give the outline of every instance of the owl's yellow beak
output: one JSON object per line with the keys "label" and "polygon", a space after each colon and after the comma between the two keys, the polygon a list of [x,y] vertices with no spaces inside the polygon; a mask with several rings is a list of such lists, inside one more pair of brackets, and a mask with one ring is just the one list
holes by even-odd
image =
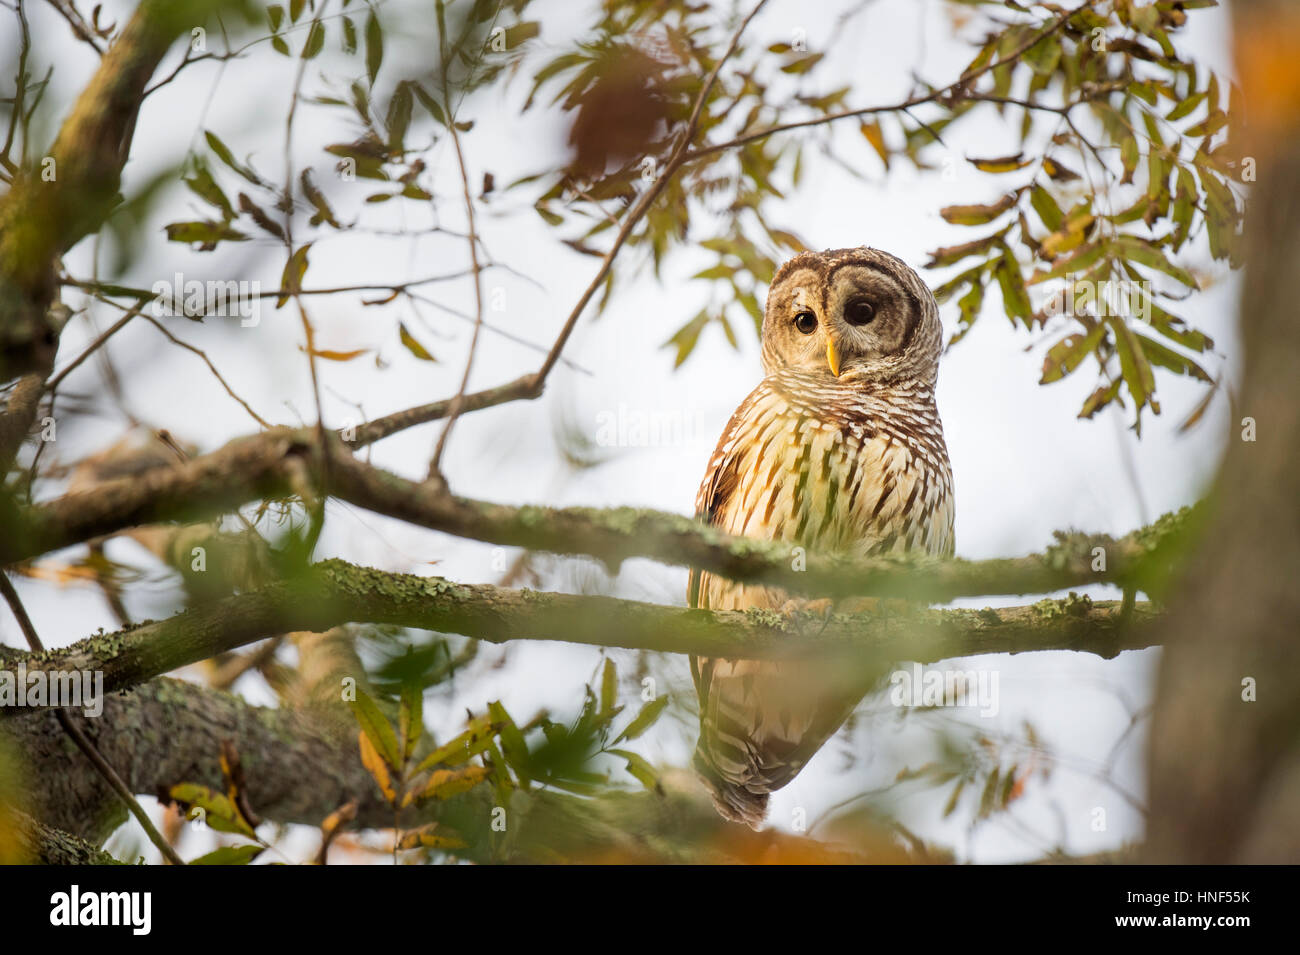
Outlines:
{"label": "owl's yellow beak", "polygon": [[834,339],[828,336],[827,341],[827,358],[828,364],[833,376],[838,378],[840,374],[840,359]]}

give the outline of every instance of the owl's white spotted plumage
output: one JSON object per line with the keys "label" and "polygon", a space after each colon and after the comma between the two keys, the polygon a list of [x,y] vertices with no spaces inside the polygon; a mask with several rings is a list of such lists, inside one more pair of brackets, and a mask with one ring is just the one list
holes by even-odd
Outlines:
{"label": "owl's white spotted plumage", "polygon": [[[913,270],[891,255],[866,247],[798,255],[779,270],[769,291],[762,334],[764,378],[732,416],[711,459],[696,502],[697,517],[732,534],[787,541],[818,551],[864,556],[913,552],[950,556],[954,547],[952,478],[934,393],[943,336],[933,295]],[[700,704],[701,734],[694,761],[723,816],[757,827],[765,817],[768,794],[788,783],[844,721],[871,683],[816,662],[691,659]],[[690,605],[709,609],[784,608],[791,602],[782,590],[692,572],[689,590]]]}

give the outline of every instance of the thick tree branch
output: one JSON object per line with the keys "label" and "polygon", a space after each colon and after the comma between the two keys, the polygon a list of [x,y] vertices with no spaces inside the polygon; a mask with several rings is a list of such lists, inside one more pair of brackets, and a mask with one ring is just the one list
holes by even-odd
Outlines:
{"label": "thick tree branch", "polygon": [[[1139,604],[1126,614],[1119,602],[1045,601],[1026,607],[979,610],[915,610],[901,614],[817,616],[756,611],[712,611],[656,605],[608,597],[546,593],[453,583],[440,578],[388,573],[331,559],[290,580],[200,606],[166,620],[83,640],[63,649],[30,656],[27,670],[102,671],[105,693],[131,687],[171,671],[269,636],[290,631],[322,631],[349,622],[381,623],[462,635],[494,643],[525,639],[728,657],[780,657],[811,652],[844,654],[854,664],[897,659],[924,662],[988,653],[1078,649],[1110,657],[1123,650],[1153,646],[1147,625],[1157,614],[1147,603]],[[0,721],[16,713],[11,707],[0,709]]]}
{"label": "thick tree branch", "polygon": [[25,860],[44,865],[118,865],[122,863],[111,855],[77,836],[33,819],[25,814],[18,813],[16,818],[18,839]]}
{"label": "thick tree branch", "polygon": [[[884,558],[860,560],[808,553],[784,543],[732,537],[682,516],[628,508],[601,510],[578,508],[511,507],[452,496],[440,486],[416,483],[353,458],[340,444],[331,444],[330,493],[359,507],[463,538],[560,554],[593,556],[615,569],[628,558],[643,557],[674,565],[698,567],[728,578],[777,585],[790,591],[821,596],[892,596],[931,601],[999,593],[1042,593],[1106,580],[1137,588],[1159,587],[1171,561],[1197,529],[1195,512],[1184,510],[1117,540],[1105,535],[1066,534],[1043,554],[975,562]],[[0,515],[8,531],[0,540],[0,563],[8,563],[144,524],[211,517],[250,501],[293,493],[289,464],[305,462],[320,474],[317,435],[310,429],[278,429],[235,440],[218,450],[182,464],[100,484],[27,510],[0,499]]]}
{"label": "thick tree branch", "polygon": [[[272,822],[316,825],[349,799],[357,802],[356,828],[384,828],[393,825],[393,814],[360,760],[354,723],[321,718],[322,707],[274,709],[254,707],[231,695],[164,678],[110,698],[92,729],[98,749],[128,769],[128,783],[139,793],[165,792],[180,781],[222,788],[219,757],[222,741],[233,741],[243,764],[249,802],[261,817]],[[801,861],[805,862],[940,861],[883,841],[868,847],[835,846],[780,832],[757,833],[722,821],[693,777],[678,770],[662,773],[662,792],[613,792],[591,799],[546,790],[516,791],[509,800],[509,840],[474,839],[462,857],[484,862],[626,861],[671,862]],[[50,713],[30,713],[3,725],[33,765],[28,797],[42,812],[38,850],[48,862],[110,862],[80,840],[102,841],[122,820],[114,798],[90,767],[67,764],[65,739]],[[496,796],[482,786],[463,797],[456,820],[488,831]],[[438,813],[436,805],[407,824]]]}
{"label": "thick tree branch", "polygon": [[49,323],[47,311],[55,295],[57,258],[102,223],[116,201],[122,168],[128,157],[138,111],[148,81],[179,32],[205,20],[215,3],[179,2],[175,0],[142,0],[81,94],[38,170],[22,170],[0,204],[0,381],[37,367],[47,372],[57,344],[58,330]]}

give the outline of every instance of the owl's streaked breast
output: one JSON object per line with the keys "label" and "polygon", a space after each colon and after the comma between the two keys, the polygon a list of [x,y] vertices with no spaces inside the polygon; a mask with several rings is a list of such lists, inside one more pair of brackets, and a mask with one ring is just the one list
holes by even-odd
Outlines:
{"label": "owl's streaked breast", "polygon": [[[861,556],[910,551],[946,555],[953,552],[952,479],[932,394],[906,392],[821,394],[816,403],[799,380],[766,379],[739,408],[716,450],[709,469],[717,478],[702,485],[696,510],[721,529],[739,535],[797,543],[815,550]],[[781,605],[785,597],[766,588],[710,579],[704,582],[700,605],[718,609]]]}

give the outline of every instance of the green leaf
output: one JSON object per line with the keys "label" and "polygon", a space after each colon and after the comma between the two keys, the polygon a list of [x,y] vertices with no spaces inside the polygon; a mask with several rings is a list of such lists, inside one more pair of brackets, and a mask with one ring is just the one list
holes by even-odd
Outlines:
{"label": "green leaf", "polygon": [[187,865],[245,865],[250,863],[264,851],[264,847],[256,844],[222,847],[190,861]]}
{"label": "green leaf", "polygon": [[391,152],[398,153],[403,151],[404,139],[412,115],[413,99],[410,85],[404,81],[398,84],[390,101],[386,119],[386,127],[389,133],[388,145]]}
{"label": "green leaf", "polygon": [[[447,119],[441,106],[419,83],[413,83],[416,96],[429,114],[440,125],[447,127]],[[511,186],[519,184],[513,182]]]}
{"label": "green leaf", "polygon": [[1009,193],[993,204],[960,205],[948,206],[940,209],[940,215],[948,222],[959,225],[976,225],[988,223],[1015,206],[1016,196]]}
{"label": "green leaf", "polygon": [[237,806],[226,794],[215,791],[208,787],[190,783],[181,783],[171,787],[169,791],[170,798],[189,807],[197,807],[203,810],[203,818],[208,826],[218,831],[244,835],[250,838],[255,838],[256,834]]}
{"label": "green leaf", "polygon": [[703,310],[688,322],[676,331],[673,335],[662,347],[675,346],[677,351],[673,367],[680,367],[692,352],[704,327],[708,324],[710,317],[707,310]]}
{"label": "green leaf", "polygon": [[500,742],[504,759],[519,779],[520,783],[526,787],[532,775],[530,765],[530,754],[522,733],[499,700],[489,704],[489,715],[495,725],[499,726],[498,738]]}
{"label": "green leaf", "polygon": [[341,225],[337,220],[330,205],[321,191],[315,184],[312,178],[310,169],[304,169],[300,175],[300,184],[305,196],[316,210],[309,223],[316,226],[321,222],[327,222],[336,229],[342,229]]}
{"label": "green leaf", "polygon": [[288,259],[282,273],[280,290],[282,294],[277,297],[276,309],[282,307],[289,299],[292,293],[300,291],[302,279],[308,266],[308,253],[313,243],[309,242],[295,250]]}
{"label": "green leaf", "polygon": [[950,338],[950,344],[957,342],[973,327],[981,309],[985,291],[985,287],[982,277],[977,277],[968,290],[958,301],[961,328]]}
{"label": "green leaf", "polygon": [[612,755],[622,758],[626,761],[626,767],[628,772],[644,785],[646,789],[653,791],[661,791],[658,775],[648,761],[638,754],[627,750],[619,749],[612,749],[607,751]]}
{"label": "green leaf", "polygon": [[600,697],[600,715],[613,714],[617,696],[617,672],[616,665],[612,659],[606,658],[603,666]]}
{"label": "green leaf", "polygon": [[325,39],[325,27],[321,21],[317,20],[311,24],[306,41],[301,54],[302,60],[310,60],[319,54],[324,45]]}
{"label": "green leaf", "polygon": [[1128,391],[1133,397],[1138,408],[1148,403],[1155,388],[1154,376],[1137,335],[1129,325],[1121,319],[1112,316],[1105,319],[1115,332],[1116,350],[1119,356],[1122,376]]}
{"label": "green leaf", "polygon": [[1033,309],[1019,264],[1009,248],[1005,248],[1002,259],[995,268],[994,273],[1000,287],[1007,315],[1014,320],[1019,319],[1025,323],[1027,327],[1032,325]]}
{"label": "green leaf", "polygon": [[170,223],[164,227],[169,241],[199,244],[199,251],[211,251],[222,241],[247,241],[249,237],[244,233],[232,228],[226,224],[209,220]]}
{"label": "green leaf", "polygon": [[1123,383],[1123,378],[1116,380],[1109,385],[1098,388],[1086,399],[1077,417],[1082,418],[1090,418],[1116,398]]}
{"label": "green leaf", "polygon": [[506,29],[504,38],[507,49],[513,50],[527,41],[539,37],[541,30],[541,24],[535,21],[522,21]]}
{"label": "green leaf", "polygon": [[691,276],[692,279],[702,279],[711,280],[731,278],[737,271],[737,267],[722,263],[718,264],[702,270]]}
{"label": "green leaf", "polygon": [[1205,101],[1207,94],[1204,90],[1184,99],[1169,112],[1165,118],[1169,121],[1177,121],[1188,116]]}
{"label": "green leaf", "polygon": [[401,343],[412,355],[421,360],[437,363],[437,359],[411,334],[404,324],[399,322],[399,338]]}
{"label": "green leaf", "polygon": [[1180,318],[1169,313],[1152,302],[1148,302],[1149,314],[1145,320],[1163,336],[1190,350],[1201,353],[1214,346],[1213,340],[1199,331],[1187,328],[1185,322]]}
{"label": "green leaf", "polygon": [[500,726],[490,721],[489,716],[480,716],[472,719],[467,730],[426,756],[416,769],[419,773],[440,765],[454,766],[465,762],[487,749]]}
{"label": "green leaf", "polygon": [[1171,218],[1174,225],[1172,247],[1175,252],[1183,245],[1190,233],[1197,195],[1194,179],[1190,170],[1183,166],[1179,166],[1176,180],[1175,199]]}
{"label": "green leaf", "polygon": [[1060,230],[1064,220],[1064,214],[1059,205],[1047,190],[1040,185],[1036,184],[1031,189],[1030,197],[1031,205],[1046,228],[1052,232]]}
{"label": "green leaf", "polygon": [[1075,253],[1056,262],[1051,269],[1045,272],[1036,273],[1031,277],[1029,284],[1034,285],[1070,274],[1084,271],[1101,259],[1103,255],[1107,253],[1107,243],[1089,243],[1078,249]]}
{"label": "green leaf", "polygon": [[1213,379],[1196,361],[1173,350],[1148,337],[1135,333],[1144,353],[1151,363],[1181,375],[1186,375],[1208,383]]}
{"label": "green leaf", "polygon": [[349,703],[355,717],[362,731],[376,751],[392,769],[399,770],[403,764],[397,738],[391,725],[370,696],[363,691],[357,690],[357,699]]}
{"label": "green leaf", "polygon": [[255,185],[263,185],[262,180],[251,167],[240,163],[235,160],[230,150],[222,140],[210,131],[205,130],[204,134],[209,147],[225,165],[249,182]]}
{"label": "green leaf", "polygon": [[562,225],[565,221],[563,217],[543,205],[539,201],[534,208],[547,224],[553,227]]}
{"label": "green leaf", "polygon": [[742,291],[737,294],[736,300],[749,315],[754,325],[755,329],[760,335],[764,317],[761,309],[753,292]]}
{"label": "green leaf", "polygon": [[417,684],[409,684],[402,687],[399,705],[399,726],[402,743],[401,755],[403,763],[410,759],[424,731],[422,711],[423,703],[423,688]]}
{"label": "green leaf", "polygon": [[414,794],[414,801],[420,802],[430,799],[444,800],[468,791],[488,777],[491,771],[486,766],[469,766],[461,769],[442,769],[434,771],[424,786]]}
{"label": "green leaf", "polygon": [[224,218],[227,222],[237,217],[229,200],[217,183],[205,164],[197,161],[193,174],[183,179],[188,188],[199,197],[222,212]]}
{"label": "green leaf", "polygon": [[669,701],[669,696],[665,694],[645,704],[632,721],[613,742],[616,744],[623,741],[628,741],[638,738],[654,724],[667,706]]}
{"label": "green leaf", "polygon": [[780,68],[782,72],[794,75],[801,75],[806,73],[813,68],[824,58],[825,54],[820,52],[805,55],[785,64]]}
{"label": "green leaf", "polygon": [[384,52],[382,28],[372,7],[367,18],[365,29],[366,61],[367,73],[370,85],[373,87],[377,74],[382,64]]}
{"label": "green leaf", "polygon": [[1155,269],[1176,279],[1183,284],[1194,289],[1198,287],[1196,279],[1184,269],[1170,262],[1163,252],[1151,245],[1147,241],[1135,236],[1123,235],[1115,238],[1111,246],[1118,255],[1132,262]]}
{"label": "green leaf", "polygon": [[1187,128],[1184,135],[1190,137],[1212,136],[1227,125],[1229,121],[1227,114],[1221,110],[1215,110],[1206,119],[1199,123]]}
{"label": "green leaf", "polygon": [[1140,159],[1139,145],[1135,136],[1128,134],[1121,141],[1121,159],[1124,171],[1122,182],[1126,184],[1132,182],[1133,174],[1137,167]]}
{"label": "green leaf", "polygon": [[938,268],[952,265],[966,258],[977,255],[982,255],[998,244],[1002,242],[1010,226],[997,232],[984,237],[954,246],[936,249],[930,253],[931,259],[925,264],[925,268]]}
{"label": "green leaf", "polygon": [[1040,384],[1047,384],[1061,379],[1074,371],[1087,355],[1093,352],[1105,333],[1105,324],[1098,323],[1085,334],[1069,334],[1052,346],[1044,360]]}
{"label": "green leaf", "polygon": [[404,834],[396,847],[400,850],[406,850],[418,848],[427,848],[446,851],[466,848],[468,844],[453,831],[432,822]]}
{"label": "green leaf", "polygon": [[1153,199],[1157,198],[1163,191],[1167,190],[1167,177],[1170,171],[1168,165],[1158,151],[1152,148],[1148,155],[1148,173],[1147,196]]}

